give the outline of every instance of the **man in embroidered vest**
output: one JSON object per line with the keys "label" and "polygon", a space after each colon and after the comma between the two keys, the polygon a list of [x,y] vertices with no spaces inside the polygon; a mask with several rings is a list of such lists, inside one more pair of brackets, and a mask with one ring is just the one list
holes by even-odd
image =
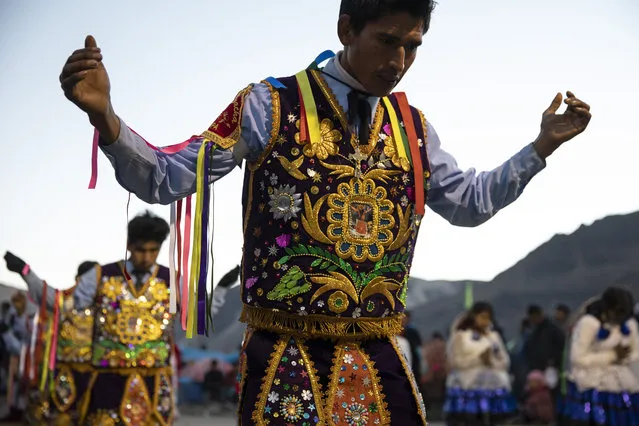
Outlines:
{"label": "man in embroidered vest", "polygon": [[[161,246],[169,234],[168,222],[147,212],[129,221],[127,245],[130,256],[127,261],[92,267],[80,276],[73,290],[71,303],[65,303],[60,323],[57,344],[57,361],[50,406],[47,415],[54,424],[105,425],[168,425],[173,423],[174,413],[171,358],[173,347],[172,319],[169,310],[169,269],[156,263]],[[43,294],[43,282],[25,262],[9,253],[7,263],[10,270],[21,274],[34,298],[39,301]],[[52,291],[46,291],[47,303],[51,308],[57,302]]]}
{"label": "man in embroidered vest", "polygon": [[[56,367],[60,370],[66,363],[73,367],[90,361],[72,354],[81,354],[88,351],[90,356],[90,338],[92,334],[93,321],[90,315],[84,309],[78,310],[74,309],[73,292],[82,275],[100,264],[94,261],[84,261],[78,267],[74,286],[62,291],[63,308],[60,313],[60,333],[56,355]],[[29,348],[28,353],[29,358],[25,370],[31,370],[32,377],[25,381],[27,389],[28,406],[25,412],[24,423],[31,425],[43,425],[53,423],[59,418],[66,420],[68,413],[60,412],[52,400],[49,390],[49,386],[45,385],[44,390],[40,391],[41,378],[43,373],[43,369],[48,369],[48,365],[44,360],[44,349],[53,336],[48,333],[47,318],[39,317],[37,322],[34,321],[33,327],[38,327],[35,348]],[[8,251],[4,257],[8,270],[21,274],[27,283],[30,295],[33,301],[43,307],[42,303],[44,298],[44,308],[47,312],[40,311],[40,315],[50,315],[55,302],[54,289],[45,290],[45,283],[34,273],[29,273],[30,269],[24,261]],[[83,345],[81,337],[88,335]]]}
{"label": "man in embroidered vest", "polygon": [[[425,425],[425,411],[414,379],[392,336],[401,332],[407,282],[420,223],[426,205],[456,226],[477,226],[517,199],[534,175],[545,167],[545,158],[566,141],[584,131],[590,119],[589,107],[568,91],[566,112],[557,115],[563,96],[558,93],[542,117],[540,135],[497,169],[480,174],[459,169],[453,157],[443,150],[435,130],[419,110],[409,106],[403,93],[390,93],[412,65],[429,25],[434,2],[430,0],[342,0],[337,32],[344,48],[320,70],[318,62],[291,77],[271,78],[243,89],[210,128],[175,155],[153,150],[116,115],[110,96],[110,84],[96,40],[88,35],[84,46],[69,57],[59,78],[66,97],[85,112],[100,135],[100,147],[111,162],[121,185],[148,203],[168,204],[196,192],[196,181],[206,169],[209,184],[218,180],[243,161],[247,163],[243,192],[244,244],[241,280],[244,306],[242,317],[251,331],[244,345],[240,411],[242,425],[373,424]],[[207,159],[208,167],[198,168],[198,157]]]}
{"label": "man in embroidered vest", "polygon": [[23,355],[24,349],[29,343],[29,315],[27,311],[27,298],[23,292],[18,291],[14,293],[11,299],[11,305],[6,323],[2,325],[0,332],[0,336],[3,340],[10,356],[9,365],[9,371],[7,389],[7,398],[9,413],[0,418],[0,423],[10,423],[18,421],[22,418],[26,404],[26,397],[20,384],[22,380],[19,369],[20,358]]}

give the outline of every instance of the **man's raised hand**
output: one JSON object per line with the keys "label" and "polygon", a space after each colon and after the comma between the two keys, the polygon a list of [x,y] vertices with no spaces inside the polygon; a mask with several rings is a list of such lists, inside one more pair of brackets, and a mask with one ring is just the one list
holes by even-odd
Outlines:
{"label": "man's raised hand", "polygon": [[74,51],[66,61],[59,78],[64,93],[67,98],[88,114],[92,115],[106,115],[110,109],[110,85],[108,76],[102,61],[102,55],[93,36],[89,35],[85,40],[85,47]]}

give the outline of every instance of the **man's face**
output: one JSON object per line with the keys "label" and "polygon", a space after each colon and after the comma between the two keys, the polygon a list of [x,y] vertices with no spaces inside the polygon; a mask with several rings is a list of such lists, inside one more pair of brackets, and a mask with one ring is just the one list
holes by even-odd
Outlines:
{"label": "man's face", "polygon": [[20,314],[25,311],[26,305],[26,298],[19,296],[14,296],[12,299],[12,303],[16,311]]}
{"label": "man's face", "polygon": [[563,310],[557,309],[555,312],[554,317],[555,315],[555,321],[560,324],[562,324],[566,322],[567,318],[565,313]]}
{"label": "man's face", "polygon": [[158,242],[150,241],[148,242],[140,242],[129,244],[128,249],[131,254],[131,261],[135,270],[148,271],[156,262],[161,246]]}
{"label": "man's face", "polygon": [[424,21],[405,12],[399,12],[381,17],[378,21],[368,22],[361,32],[357,33],[351,28],[349,15],[341,15],[338,24],[338,35],[344,47],[345,56],[342,60],[342,64],[364,87],[372,95],[382,97],[388,95],[398,83],[413,63],[416,57],[417,49],[421,44],[424,27]]}
{"label": "man's face", "polygon": [[539,325],[543,320],[543,314],[539,313],[533,313],[528,316],[529,322],[532,325]]}

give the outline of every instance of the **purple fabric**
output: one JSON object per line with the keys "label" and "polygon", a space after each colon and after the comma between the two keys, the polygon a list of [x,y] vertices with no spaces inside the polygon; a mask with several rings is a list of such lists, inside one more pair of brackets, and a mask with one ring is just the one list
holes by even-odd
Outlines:
{"label": "purple fabric", "polygon": [[[420,426],[424,424],[418,413],[417,405],[410,383],[399,358],[392,345],[388,340],[375,339],[361,342],[361,347],[370,357],[378,371],[381,382],[382,389],[391,419],[391,425],[400,424],[404,426]],[[241,425],[250,425],[255,423],[252,419],[252,414],[257,404],[263,378],[267,370],[271,354],[279,336],[274,333],[255,331],[251,337],[246,349],[247,361],[247,375],[242,395],[240,410]],[[308,349],[309,355],[317,372],[317,376],[323,390],[327,390],[334,353],[335,342],[324,339],[311,339],[304,342]]]}
{"label": "purple fabric", "polygon": [[[208,180],[208,174],[203,175],[204,183],[204,189],[202,211],[202,226],[201,245],[200,272],[198,284],[197,319],[197,333],[202,336],[206,331],[206,305],[207,295],[206,282],[208,270],[208,257],[206,248],[208,247],[208,222],[210,211],[210,189],[207,184]],[[211,144],[209,143],[205,146],[204,163],[204,170],[207,171],[210,169],[210,162]]]}

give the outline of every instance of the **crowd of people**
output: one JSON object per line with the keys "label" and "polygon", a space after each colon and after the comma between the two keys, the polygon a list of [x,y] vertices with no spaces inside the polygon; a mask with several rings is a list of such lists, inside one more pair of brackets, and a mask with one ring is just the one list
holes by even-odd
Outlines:
{"label": "crowd of people", "polygon": [[[612,287],[605,290],[602,295],[589,300],[574,312],[565,304],[558,304],[551,319],[539,305],[529,305],[518,336],[507,341],[496,321],[493,309],[489,303],[478,302],[457,317],[446,336],[436,331],[425,345],[418,339],[411,339],[411,352],[420,358],[412,364],[431,418],[443,418],[451,426],[488,425],[510,422],[529,424],[586,425],[633,425],[639,420],[639,338],[637,331],[639,304],[634,305],[632,293],[620,288]],[[419,335],[415,328],[409,324],[407,333]]]}

